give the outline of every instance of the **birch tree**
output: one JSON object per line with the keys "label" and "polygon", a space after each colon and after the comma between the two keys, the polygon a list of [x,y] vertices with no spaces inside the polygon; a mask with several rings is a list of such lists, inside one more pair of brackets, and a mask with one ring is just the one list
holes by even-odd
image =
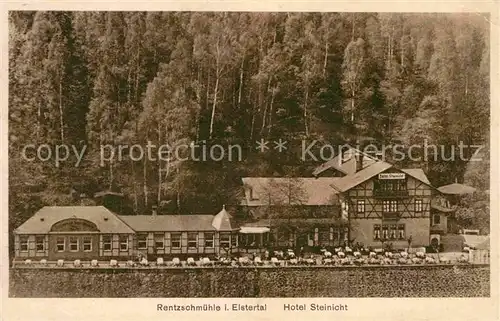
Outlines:
{"label": "birch tree", "polygon": [[359,96],[363,81],[365,64],[365,52],[364,47],[365,43],[363,39],[359,38],[355,41],[351,41],[345,50],[344,59],[342,66],[343,73],[342,84],[344,95],[348,98],[350,102],[346,109],[348,115],[351,122],[354,123],[356,110],[356,103]]}

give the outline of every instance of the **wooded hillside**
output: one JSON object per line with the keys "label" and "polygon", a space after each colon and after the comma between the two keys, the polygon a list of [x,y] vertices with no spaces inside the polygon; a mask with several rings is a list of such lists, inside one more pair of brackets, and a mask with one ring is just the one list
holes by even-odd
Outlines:
{"label": "wooded hillside", "polygon": [[[467,14],[319,13],[103,12],[10,12],[9,29],[9,167],[11,224],[15,227],[43,205],[62,205],[74,202],[69,196],[71,185],[78,184],[95,191],[110,189],[124,192],[132,210],[138,212],[163,201],[172,212],[214,213],[224,203],[235,202],[241,176],[311,176],[311,168],[319,164],[301,162],[294,147],[281,154],[271,150],[263,154],[255,149],[255,140],[283,138],[299,149],[301,139],[327,141],[333,145],[368,137],[379,143],[432,143],[450,146],[461,141],[471,145],[485,144],[489,138],[489,24],[486,16]],[[243,162],[215,162],[173,161],[168,172],[158,172],[165,163],[125,161],[99,165],[99,146],[105,144],[175,144],[192,140],[209,144],[241,144],[246,154]],[[28,162],[19,156],[25,144],[48,144],[89,145],[83,162],[78,168],[68,162],[57,169],[52,162]],[[403,164],[422,167],[436,186],[463,180],[467,162],[438,160],[419,164]],[[468,170],[479,181],[488,181],[488,171]]]}

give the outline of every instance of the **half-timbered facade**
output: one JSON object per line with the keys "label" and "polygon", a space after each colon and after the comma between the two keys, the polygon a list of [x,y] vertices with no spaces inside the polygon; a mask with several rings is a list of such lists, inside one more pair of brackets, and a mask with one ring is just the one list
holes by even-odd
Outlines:
{"label": "half-timbered facade", "polygon": [[[433,233],[447,229],[446,207],[437,205],[440,194],[431,184],[423,171],[415,168],[399,169],[389,163],[353,148],[345,150],[338,156],[316,168],[313,173],[316,178],[243,178],[245,189],[245,198],[243,203],[255,217],[268,219],[251,223],[258,226],[267,226],[271,228],[271,244],[277,246],[294,246],[298,245],[327,246],[343,245],[346,241],[358,243],[371,247],[379,247],[390,244],[395,248],[405,248],[409,246],[429,246]],[[300,219],[286,219],[288,213],[278,219],[268,218],[275,216],[272,212],[282,212],[283,205],[300,207],[306,215]],[[325,224],[310,225],[318,216],[322,207],[327,207],[331,213],[336,213],[330,219],[336,216],[339,220],[335,222],[330,221]],[[297,185],[302,187],[306,196],[303,202],[292,202],[290,195],[297,194]],[[301,229],[280,229],[279,226],[291,225],[290,221],[296,221],[306,227]],[[285,197],[277,197],[280,201],[279,211],[274,205],[273,200],[284,191]],[[281,220],[281,224],[275,223]]]}
{"label": "half-timbered facade", "polygon": [[373,168],[369,167],[357,173],[358,180],[347,177],[334,183],[333,187],[342,192],[342,201],[347,204],[350,228],[350,239],[368,246],[380,246],[384,243],[391,243],[395,248],[408,247],[409,240],[413,246],[425,246],[429,245],[430,229],[430,215],[432,192],[432,188],[422,171],[413,169],[409,170],[402,170],[396,169],[389,165],[381,164]]}

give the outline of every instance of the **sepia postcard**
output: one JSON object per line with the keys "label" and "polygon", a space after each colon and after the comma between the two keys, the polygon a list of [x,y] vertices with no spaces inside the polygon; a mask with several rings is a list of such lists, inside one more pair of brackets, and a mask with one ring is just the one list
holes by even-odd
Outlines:
{"label": "sepia postcard", "polygon": [[498,2],[491,2],[257,2],[191,2],[187,3],[7,2],[3,5],[2,114],[2,258],[2,320],[130,320],[231,319],[274,320],[279,318],[339,320],[499,320],[498,283],[498,129],[499,125]]}

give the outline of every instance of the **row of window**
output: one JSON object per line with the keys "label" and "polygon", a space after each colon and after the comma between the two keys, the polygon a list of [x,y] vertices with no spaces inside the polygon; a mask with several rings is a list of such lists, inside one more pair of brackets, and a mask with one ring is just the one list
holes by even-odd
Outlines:
{"label": "row of window", "polygon": [[[92,237],[82,237],[82,244],[80,244],[80,237],[56,237],[56,252],[63,252],[67,250],[71,252],[76,252],[80,251],[80,247],[85,252],[92,252]],[[44,252],[46,249],[45,236],[35,236],[35,248],[37,252]],[[20,236],[20,251],[24,252],[28,252],[28,236]]]}
{"label": "row of window", "polygon": [[[67,250],[71,252],[77,252],[81,250],[88,252],[92,251],[92,237],[83,237],[80,245],[80,237],[69,237],[56,237],[56,252],[63,252]],[[237,246],[237,236],[231,237],[230,233],[221,233],[219,241],[220,247],[227,248]],[[215,243],[215,232],[206,232],[204,235],[204,247],[209,248],[213,248]],[[198,233],[187,233],[187,244],[188,248],[198,248]],[[154,247],[157,249],[165,249],[165,241],[164,234],[154,234]],[[103,251],[112,251],[112,235],[103,235],[102,239]],[[120,235],[119,240],[119,247],[120,251],[128,251],[129,247],[129,240],[128,235]],[[181,233],[171,233],[171,248],[181,248]],[[45,236],[35,236],[36,251],[41,252],[45,251]],[[147,249],[147,234],[139,234],[137,237],[137,243],[138,249]],[[28,251],[28,236],[20,236],[20,250],[24,252]]]}
{"label": "row of window", "polygon": [[[220,233],[219,242],[220,247],[226,248],[231,246],[236,247],[237,245],[237,237],[235,236],[231,238],[231,234],[227,233]],[[193,232],[191,233],[187,233],[187,248],[197,248],[199,240],[199,232]],[[203,246],[207,248],[213,248],[215,243],[215,232],[205,232]],[[165,237],[163,233],[159,233],[153,235],[154,241],[154,247],[157,249],[165,249]],[[181,248],[181,241],[182,233],[171,233],[170,238],[171,248]],[[147,240],[148,234],[138,234],[137,239],[137,243],[138,249],[147,249]]]}
{"label": "row of window", "polygon": [[[119,250],[122,251],[128,251],[129,247],[129,236],[127,235],[120,235],[119,238]],[[103,251],[111,251],[112,249],[112,235],[103,235],[102,237],[102,241]]]}
{"label": "row of window", "polygon": [[[76,252],[80,251],[80,238],[78,237],[71,237],[71,236],[67,238],[65,237],[57,237],[56,240],[56,251],[58,252],[62,252],[66,251],[66,244],[68,244],[68,250],[71,252]],[[92,238],[90,237],[83,237],[82,240],[81,249],[85,252],[91,252],[92,250]]]}
{"label": "row of window", "polygon": [[[63,252],[67,251],[74,252],[82,251],[87,252],[91,252],[93,247],[92,242],[92,237],[88,236],[84,236],[80,241],[80,237],[74,236],[66,237],[60,236],[62,237],[56,237],[56,252]],[[41,252],[45,251],[45,236],[35,236],[35,247],[37,252]],[[112,240],[111,235],[103,235],[103,251],[111,251],[112,247]],[[28,236],[20,236],[20,250],[24,252],[28,251]],[[128,236],[120,236],[120,251],[128,251]]]}
{"label": "row of window", "polygon": [[[398,212],[398,208],[399,204],[398,200],[383,200],[382,202],[382,206],[383,212],[387,213],[391,213]],[[365,207],[366,203],[365,200],[357,200],[356,205],[356,209],[357,213],[365,213],[366,205]],[[414,202],[415,208],[414,206],[415,212],[422,212],[423,210],[423,200],[421,199],[416,199]]]}
{"label": "row of window", "polygon": [[407,184],[405,179],[399,179],[395,180],[378,180],[374,181],[374,188],[375,190],[386,191],[403,191],[407,190]]}
{"label": "row of window", "polygon": [[[45,251],[45,236],[36,236],[35,239],[35,248],[37,252],[41,252]],[[24,252],[27,252],[28,250],[28,236],[20,236],[20,250]]]}
{"label": "row of window", "polygon": [[373,236],[374,240],[378,240],[382,239],[389,240],[405,240],[405,224],[374,224],[374,231]]}

